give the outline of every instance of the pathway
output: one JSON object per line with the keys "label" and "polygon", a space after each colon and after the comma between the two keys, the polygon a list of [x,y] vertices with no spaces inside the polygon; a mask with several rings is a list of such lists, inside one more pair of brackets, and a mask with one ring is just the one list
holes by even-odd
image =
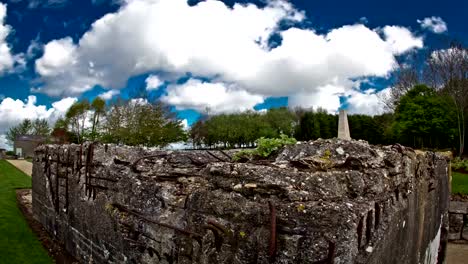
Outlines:
{"label": "pathway", "polygon": [[6,160],[10,163],[26,174],[30,176],[32,175],[32,163],[26,160]]}
{"label": "pathway", "polygon": [[447,249],[447,264],[464,264],[468,263],[467,261],[468,257],[468,244],[459,244],[449,243]]}

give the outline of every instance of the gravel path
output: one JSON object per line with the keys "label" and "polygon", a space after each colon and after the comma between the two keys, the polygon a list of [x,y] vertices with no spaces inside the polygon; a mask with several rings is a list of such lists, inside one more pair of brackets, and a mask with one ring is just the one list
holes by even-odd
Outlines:
{"label": "gravel path", "polygon": [[449,243],[447,249],[447,264],[464,264],[468,263],[468,244],[459,244]]}
{"label": "gravel path", "polygon": [[32,175],[32,163],[28,161],[24,160],[6,160],[10,163],[22,171],[26,174],[30,176]]}

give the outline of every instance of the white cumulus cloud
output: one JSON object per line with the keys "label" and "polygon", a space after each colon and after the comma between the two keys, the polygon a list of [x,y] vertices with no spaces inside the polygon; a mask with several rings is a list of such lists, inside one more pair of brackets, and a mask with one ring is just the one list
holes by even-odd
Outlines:
{"label": "white cumulus cloud", "polygon": [[15,63],[15,59],[11,52],[10,46],[7,42],[7,36],[11,33],[12,29],[10,26],[5,24],[7,13],[7,5],[0,2],[0,73],[3,73],[13,68]]}
{"label": "white cumulus cloud", "polygon": [[0,148],[10,150],[12,147],[10,143],[7,139],[5,134],[0,134]]}
{"label": "white cumulus cloud", "polygon": [[109,100],[113,98],[111,97],[113,97],[120,94],[120,91],[118,90],[109,90],[109,91],[99,94],[98,96],[104,100]]}
{"label": "white cumulus cloud", "polygon": [[326,86],[322,87],[321,86],[318,92],[312,93],[298,94],[290,97],[288,103],[290,108],[301,107],[306,108],[310,108],[319,109],[317,108],[325,109],[327,112],[332,113],[336,112],[341,105],[339,97],[344,94],[346,89],[344,87],[329,85]]}
{"label": "white cumulus cloud", "polygon": [[429,30],[437,34],[440,34],[445,32],[448,30],[446,22],[440,17],[433,16],[431,17],[427,17],[421,20],[418,19],[417,22],[420,24],[421,28]]}
{"label": "white cumulus cloud", "polygon": [[[305,19],[305,13],[296,9],[286,0],[271,0],[263,9],[253,4],[236,4],[231,8],[220,1],[203,1],[191,6],[184,0],[130,0],[123,4],[117,12],[108,14],[94,22],[89,30],[75,43],[69,38],[51,41],[46,46],[44,56],[36,61],[36,69],[44,85],[35,90],[52,95],[75,95],[91,89],[98,84],[109,89],[119,89],[124,87],[129,77],[150,72],[163,72],[182,77],[187,73],[208,79],[217,87],[242,87],[234,92],[242,95],[242,101],[249,110],[252,103],[269,96],[287,96],[296,104],[311,104],[300,98],[304,95],[314,98],[326,98],[333,102],[334,109],[336,100],[336,90],[326,91],[327,87],[338,87],[342,90],[350,90],[355,84],[350,80],[365,76],[387,77],[396,65],[395,56],[423,47],[423,39],[411,33],[409,29],[398,26],[387,26],[382,29],[372,29],[362,24],[348,25],[333,29],[322,35],[314,30],[294,27],[283,30],[279,29],[280,21],[301,21]],[[212,98],[207,89],[208,83],[190,87],[199,87],[198,93],[192,88],[173,88],[164,99],[179,107],[215,107],[230,112],[234,107],[202,100],[197,97],[193,99],[183,95],[189,93],[201,97]],[[274,48],[268,48],[268,39],[274,33],[280,34],[283,40]],[[55,47],[59,52],[47,51],[47,47]],[[254,96],[250,101],[245,100],[244,96]],[[150,87],[157,85],[153,81]]]}
{"label": "white cumulus cloud", "polygon": [[44,105],[37,105],[37,100],[36,96],[31,95],[24,101],[17,99],[16,100],[9,97],[3,99],[0,104],[0,133],[7,131],[12,126],[16,125],[26,118],[33,119],[39,118],[42,119],[48,119],[51,123],[64,114],[73,103],[77,101],[77,99],[68,97],[52,103],[52,107],[48,108]]}
{"label": "white cumulus cloud", "polygon": [[47,119],[51,125],[59,118],[63,116],[72,104],[77,101],[77,98],[68,97],[52,103],[52,107],[48,108],[44,105],[37,105],[37,100],[36,96],[31,95],[24,101],[17,99],[16,100],[9,97],[3,99],[0,103],[0,144],[3,142],[1,138],[3,137],[10,127],[17,125],[25,119]]}
{"label": "white cumulus cloud", "polygon": [[423,39],[420,37],[416,37],[406,28],[398,26],[385,26],[383,29],[384,36],[385,34],[386,41],[390,46],[393,53],[398,55],[404,53],[409,50],[416,48],[423,48]]}
{"label": "white cumulus cloud", "polygon": [[147,77],[145,81],[146,83],[146,90],[151,91],[149,90],[154,90],[158,89],[164,82],[157,76],[155,75],[151,75]]}
{"label": "white cumulus cloud", "polygon": [[364,114],[374,116],[372,115],[377,115],[381,114],[385,112],[385,105],[382,100],[384,98],[389,94],[391,88],[386,88],[378,92],[373,89],[370,89],[363,92],[355,90],[349,90],[347,93],[348,112],[351,114]]}
{"label": "white cumulus cloud", "polygon": [[179,85],[172,85],[167,88],[167,95],[162,97],[162,101],[174,106],[178,109],[193,109],[202,112],[208,111],[209,114],[216,114],[222,112],[233,112],[249,110],[253,110],[254,106],[264,101],[263,96],[251,94],[244,90],[239,89],[232,85],[228,85],[224,83],[209,83],[194,79],[190,79],[186,83]]}

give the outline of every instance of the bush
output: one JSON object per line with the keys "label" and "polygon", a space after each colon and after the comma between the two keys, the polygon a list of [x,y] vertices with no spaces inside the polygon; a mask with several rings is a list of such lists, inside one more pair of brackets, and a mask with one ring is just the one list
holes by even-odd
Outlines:
{"label": "bush", "polygon": [[296,144],[296,139],[287,136],[281,133],[280,138],[274,138],[272,139],[263,137],[256,140],[257,148],[252,150],[243,150],[235,154],[233,158],[236,161],[247,159],[249,160],[255,158],[267,158],[274,153],[275,153],[281,148],[288,145]]}
{"label": "bush", "polygon": [[452,160],[451,165],[452,169],[458,171],[468,171],[468,160],[464,159],[465,160],[458,158],[460,157],[456,157],[456,158]]}
{"label": "bush", "polygon": [[13,151],[6,151],[6,155],[11,156],[13,156],[17,154]]}

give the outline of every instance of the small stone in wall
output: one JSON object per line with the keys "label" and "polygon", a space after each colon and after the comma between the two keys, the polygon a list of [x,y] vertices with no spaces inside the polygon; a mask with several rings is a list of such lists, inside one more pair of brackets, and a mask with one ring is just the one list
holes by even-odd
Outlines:
{"label": "small stone in wall", "polygon": [[464,222],[462,234],[462,239],[467,240],[468,240],[468,216],[466,215],[464,215]]}
{"label": "small stone in wall", "polygon": [[463,226],[463,214],[450,214],[449,217],[449,230],[448,239],[451,240],[457,240],[461,239],[461,234]]}

